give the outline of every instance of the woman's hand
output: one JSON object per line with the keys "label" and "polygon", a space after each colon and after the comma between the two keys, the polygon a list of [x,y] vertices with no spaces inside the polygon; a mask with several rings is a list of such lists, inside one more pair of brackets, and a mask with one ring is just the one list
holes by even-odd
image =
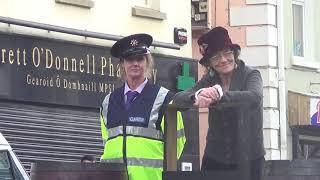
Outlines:
{"label": "woman's hand", "polygon": [[214,87],[209,87],[207,88],[203,88],[199,94],[197,96],[196,100],[194,104],[194,106],[196,106],[200,108],[206,108],[208,107],[212,104],[217,102],[218,101],[220,96],[216,88]]}

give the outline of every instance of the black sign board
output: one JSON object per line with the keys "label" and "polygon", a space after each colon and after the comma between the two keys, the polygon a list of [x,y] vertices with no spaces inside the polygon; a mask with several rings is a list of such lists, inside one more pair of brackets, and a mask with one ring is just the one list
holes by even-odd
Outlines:
{"label": "black sign board", "polygon": [[[121,84],[119,59],[111,58],[108,48],[100,46],[88,45],[65,41],[12,34],[0,34],[0,98],[13,100],[35,102],[56,104],[89,107],[99,107],[103,98]],[[182,74],[182,62],[188,62],[190,66],[190,76],[197,77],[197,62],[192,59],[154,54],[155,62],[155,66],[153,70],[153,81],[173,91],[177,91],[176,86],[176,77]]]}

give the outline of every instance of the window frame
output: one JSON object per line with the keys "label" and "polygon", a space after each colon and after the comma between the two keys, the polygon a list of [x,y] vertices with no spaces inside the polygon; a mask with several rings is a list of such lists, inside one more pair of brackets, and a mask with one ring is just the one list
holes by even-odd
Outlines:
{"label": "window frame", "polygon": [[[303,51],[303,55],[301,56],[297,56],[295,57],[305,57],[306,51],[305,44],[306,46],[305,40],[306,36],[305,35],[306,30],[305,23],[305,5],[304,0],[292,0],[292,6],[294,5],[299,6],[301,6],[302,10],[302,39]],[[294,14],[293,14],[294,12],[292,7],[292,19],[293,20],[294,20],[293,17],[294,19]],[[294,23],[293,21],[292,21],[293,24],[292,29],[294,33]],[[294,42],[293,40],[293,45],[294,47]],[[294,54],[293,53],[293,56],[296,56]],[[293,38],[294,41],[294,39],[294,37],[291,37]],[[293,36],[295,35],[293,33]]]}
{"label": "window frame", "polygon": [[[314,43],[314,27],[313,23],[314,21],[313,14],[314,10],[313,6],[313,2],[309,0],[292,0],[292,6],[294,5],[298,5],[302,6],[302,15],[303,13],[302,22],[303,20],[302,28],[303,52],[303,56],[295,56],[293,50],[293,35],[292,38],[292,64],[296,66],[300,66],[305,67],[311,69],[320,70],[320,63],[314,56],[314,48],[315,50]],[[307,15],[306,12],[310,13],[312,18],[306,18]],[[292,9],[292,24],[293,22],[293,7]],[[292,33],[294,29],[292,25]]]}

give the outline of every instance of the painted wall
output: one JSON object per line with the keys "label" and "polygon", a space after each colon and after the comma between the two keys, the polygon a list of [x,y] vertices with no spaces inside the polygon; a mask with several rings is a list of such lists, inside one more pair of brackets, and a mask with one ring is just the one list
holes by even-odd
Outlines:
{"label": "painted wall", "polygon": [[[190,20],[191,16],[190,11],[191,6],[189,0],[163,0],[159,1],[160,5],[158,9],[168,17],[164,20],[158,20],[142,17],[131,16],[132,8],[137,5],[144,6],[145,0],[125,0],[117,1],[93,0],[94,4],[92,9],[57,3],[53,0],[30,0],[26,1],[16,0],[0,0],[0,16],[8,17],[66,27],[97,32],[102,33],[125,36],[130,34],[143,32],[151,34],[156,41],[169,43],[173,43],[173,33],[174,27],[179,27],[186,28],[188,33],[188,39],[191,39],[191,24]],[[26,28],[0,23],[0,31],[28,34],[53,38],[64,39],[85,43],[110,46],[115,42],[75,36],[41,30]],[[163,48],[158,48],[152,50],[154,52],[179,56],[186,57],[191,57],[191,40],[179,50],[171,50]]]}

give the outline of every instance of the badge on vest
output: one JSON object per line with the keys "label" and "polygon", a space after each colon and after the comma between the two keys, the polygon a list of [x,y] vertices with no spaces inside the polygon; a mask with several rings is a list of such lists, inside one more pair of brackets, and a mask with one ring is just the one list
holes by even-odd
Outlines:
{"label": "badge on vest", "polygon": [[144,123],[145,122],[145,118],[141,117],[129,117],[129,122],[133,122]]}

